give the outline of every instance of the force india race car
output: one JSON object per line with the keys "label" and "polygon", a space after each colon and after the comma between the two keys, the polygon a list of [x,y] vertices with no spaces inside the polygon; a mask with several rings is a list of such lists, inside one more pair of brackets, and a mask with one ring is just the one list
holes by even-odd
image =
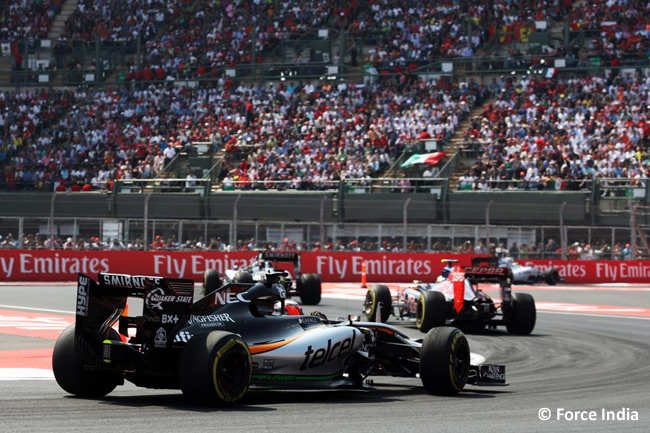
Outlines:
{"label": "force india race car", "polygon": [[[64,330],[56,342],[53,353],[53,370],[57,383],[68,393],[87,398],[102,397],[127,380],[138,386],[152,388],[180,389],[190,401],[200,404],[236,403],[241,400],[250,388],[371,388],[365,378],[374,375],[419,377],[425,389],[433,394],[456,394],[467,385],[505,385],[505,367],[498,365],[470,365],[469,342],[459,329],[448,327],[432,329],[423,340],[413,340],[392,325],[354,320],[331,321],[321,316],[274,314],[276,304],[283,305],[287,295],[284,286],[276,283],[283,273],[268,274],[266,280],[255,284],[229,283],[194,303],[193,280],[109,274],[98,274],[98,283],[81,273],[78,278],[75,324]],[[122,316],[129,296],[143,299],[142,314],[136,317]]]}
{"label": "force india race car", "polygon": [[[402,320],[414,320],[417,328],[424,332],[436,327],[450,325],[458,327],[468,332],[479,332],[486,327],[493,328],[504,325],[510,334],[529,335],[534,328],[536,317],[536,309],[533,297],[525,293],[512,294],[509,270],[503,267],[468,267],[464,269],[448,266],[440,282],[433,283],[414,282],[414,286],[403,289],[394,298],[386,285],[374,285],[368,289],[364,303],[364,312],[367,320],[386,322],[391,314]],[[496,302],[478,288],[478,283],[498,283],[501,290],[501,302]],[[447,260],[449,264],[455,260]]]}
{"label": "force india race car", "polygon": [[[276,263],[292,263],[295,276],[294,280],[288,271],[282,282],[289,296],[299,296],[303,305],[316,305],[320,303],[322,290],[320,277],[315,274],[300,274],[300,254],[296,252],[283,252],[266,251],[260,252],[252,265],[244,268],[225,270],[225,282],[248,283],[264,280],[266,274],[276,272]],[[204,294],[214,291],[223,284],[221,277],[216,269],[211,269],[204,272]]]}

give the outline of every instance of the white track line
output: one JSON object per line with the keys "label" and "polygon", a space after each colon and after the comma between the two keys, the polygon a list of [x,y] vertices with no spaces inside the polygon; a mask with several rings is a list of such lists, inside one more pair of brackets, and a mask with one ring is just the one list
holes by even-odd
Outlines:
{"label": "white track line", "polygon": [[599,314],[587,313],[573,312],[555,311],[541,310],[537,310],[537,313],[557,314],[564,315],[586,316],[602,318],[604,317],[628,319],[645,320],[650,320],[650,317],[644,317],[624,315],[608,314]]}
{"label": "white track line", "polygon": [[20,380],[54,380],[54,375],[52,371],[48,369],[26,368],[0,368],[0,381],[4,381],[13,380],[17,381]]}
{"label": "white track line", "polygon": [[64,314],[73,315],[77,314],[73,311],[69,311],[52,309],[38,308],[20,306],[6,305],[0,305],[0,308],[4,308],[21,310],[32,311],[44,312]]}

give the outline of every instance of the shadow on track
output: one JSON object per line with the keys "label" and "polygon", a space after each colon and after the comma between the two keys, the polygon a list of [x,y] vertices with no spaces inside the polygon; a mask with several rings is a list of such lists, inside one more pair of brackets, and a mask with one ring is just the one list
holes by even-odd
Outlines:
{"label": "shadow on track", "polygon": [[[102,404],[136,408],[143,408],[153,406],[158,406],[176,410],[206,413],[213,412],[249,411],[254,412],[273,411],[277,410],[279,405],[290,404],[326,404],[330,403],[343,404],[373,404],[384,403],[389,404],[408,400],[414,397],[430,398],[433,405],[437,399],[476,399],[493,398],[499,394],[510,393],[502,389],[494,390],[476,389],[469,387],[459,394],[451,396],[437,396],[429,395],[422,387],[402,384],[382,383],[374,383],[376,388],[365,390],[250,390],[241,403],[236,405],[212,406],[206,406],[194,405],[186,401],[182,393],[174,394],[119,396],[108,396],[98,401]],[[67,398],[75,399],[76,397],[68,396]]]}

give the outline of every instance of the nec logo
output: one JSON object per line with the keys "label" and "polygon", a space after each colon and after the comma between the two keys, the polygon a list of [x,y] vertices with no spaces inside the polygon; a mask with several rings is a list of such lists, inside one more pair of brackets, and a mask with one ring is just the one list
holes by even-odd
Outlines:
{"label": "nec logo", "polygon": [[225,292],[227,293],[221,292],[215,292],[215,305],[221,305],[230,304],[240,302],[249,303],[251,300],[247,300],[241,296],[241,293]]}

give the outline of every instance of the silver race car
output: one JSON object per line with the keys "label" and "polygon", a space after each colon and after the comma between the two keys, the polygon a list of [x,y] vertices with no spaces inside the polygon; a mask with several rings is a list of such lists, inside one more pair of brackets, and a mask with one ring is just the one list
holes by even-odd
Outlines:
{"label": "silver race car", "polygon": [[[79,274],[76,301],[76,322],[63,332],[55,344],[53,355],[53,370],[57,383],[68,393],[87,398],[100,398],[127,381],[143,388],[180,389],[190,401],[200,404],[237,403],[244,398],[249,388],[311,389],[334,388],[369,388],[369,376],[417,377],[428,392],[434,394],[456,394],[469,384],[491,386],[505,385],[505,367],[501,365],[471,365],[469,342],[460,330],[450,327],[433,328],[423,339],[412,339],[395,327],[382,323],[364,322],[352,317],[342,320],[329,320],[322,315],[290,315],[285,312],[286,289],[279,282],[285,273],[267,273],[265,280],[255,283],[228,283],[195,302],[192,280],[99,273],[97,282],[84,275]],[[128,297],[143,299],[143,314],[133,317],[123,315]]]}

